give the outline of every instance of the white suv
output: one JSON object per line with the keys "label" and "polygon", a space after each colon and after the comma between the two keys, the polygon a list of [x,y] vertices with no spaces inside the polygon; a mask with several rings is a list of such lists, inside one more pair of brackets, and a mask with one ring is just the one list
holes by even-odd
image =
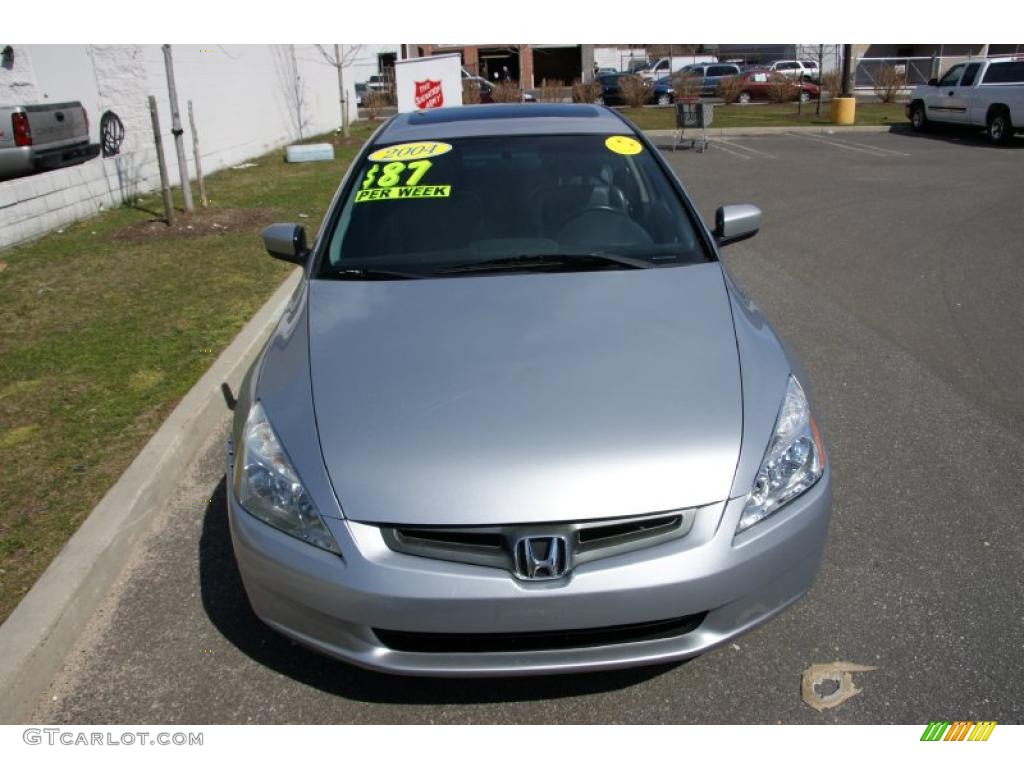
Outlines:
{"label": "white suv", "polygon": [[771,71],[776,71],[788,76],[803,80],[812,80],[817,81],[819,77],[819,70],[818,66],[815,62],[806,60],[780,60],[771,63],[766,68]]}

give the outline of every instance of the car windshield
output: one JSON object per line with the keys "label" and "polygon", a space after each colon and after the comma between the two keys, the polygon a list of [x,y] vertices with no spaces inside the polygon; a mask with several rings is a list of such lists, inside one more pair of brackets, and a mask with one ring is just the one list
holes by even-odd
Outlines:
{"label": "car windshield", "polygon": [[321,260],[318,277],[349,279],[395,279],[460,274],[493,265],[512,271],[547,271],[609,269],[683,265],[706,261],[709,256],[693,220],[673,185],[645,145],[628,135],[520,135],[406,143],[379,148],[369,153],[355,175],[329,237],[326,257]]}

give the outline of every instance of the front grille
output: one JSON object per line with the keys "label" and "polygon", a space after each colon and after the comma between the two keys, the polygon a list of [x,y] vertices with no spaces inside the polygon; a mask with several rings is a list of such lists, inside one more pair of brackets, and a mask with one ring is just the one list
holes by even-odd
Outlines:
{"label": "front grille", "polygon": [[634,539],[653,537],[664,533],[668,533],[679,528],[683,521],[683,516],[679,514],[637,519],[622,523],[618,522],[582,528],[577,532],[577,540],[582,550],[588,547],[599,547]]}
{"label": "front grille", "polygon": [[504,569],[516,573],[515,543],[523,537],[560,536],[569,543],[568,561],[570,569],[583,563],[657,545],[687,535],[697,512],[696,508],[628,518],[617,518],[565,523],[526,525],[444,527],[440,526],[381,526],[381,532],[387,546],[394,551],[422,557]]}
{"label": "front grille", "polygon": [[706,617],[707,611],[697,614],[657,621],[607,627],[568,630],[518,633],[417,633],[373,628],[373,632],[383,644],[391,650],[418,653],[492,653],[582,649],[679,637],[695,630]]}

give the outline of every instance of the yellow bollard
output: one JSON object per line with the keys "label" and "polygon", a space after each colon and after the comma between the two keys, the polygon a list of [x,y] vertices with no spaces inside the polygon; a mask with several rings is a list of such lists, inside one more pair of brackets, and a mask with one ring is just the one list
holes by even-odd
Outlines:
{"label": "yellow bollard", "polygon": [[837,97],[832,99],[831,106],[831,123],[839,125],[852,125],[855,121],[856,98],[852,97]]}

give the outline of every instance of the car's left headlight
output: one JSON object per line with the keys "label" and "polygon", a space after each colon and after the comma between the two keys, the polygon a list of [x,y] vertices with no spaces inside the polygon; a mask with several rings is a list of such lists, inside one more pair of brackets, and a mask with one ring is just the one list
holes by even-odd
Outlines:
{"label": "car's left headlight", "polygon": [[741,532],[771,515],[784,505],[809,489],[824,473],[826,458],[819,430],[811,414],[805,394],[797,379],[791,375],[788,380],[786,391],[770,443],[756,476],[735,532]]}
{"label": "car's left headlight", "polygon": [[239,502],[249,513],[266,523],[290,535],[333,553],[340,554],[338,546],[319,514],[279,441],[260,403],[256,402],[251,408],[243,430],[239,457],[235,467],[235,491]]}

